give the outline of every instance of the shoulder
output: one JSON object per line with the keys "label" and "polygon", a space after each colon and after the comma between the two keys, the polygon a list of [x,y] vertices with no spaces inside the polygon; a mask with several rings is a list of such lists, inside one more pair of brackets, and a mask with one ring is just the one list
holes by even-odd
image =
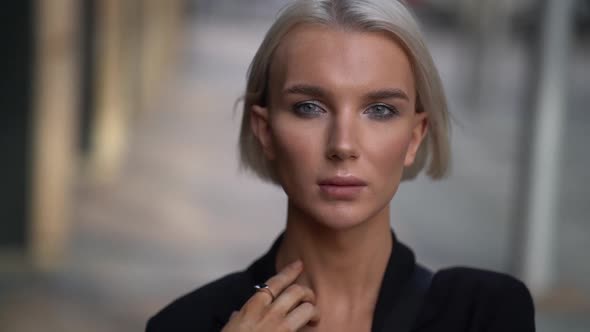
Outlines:
{"label": "shoulder", "polygon": [[506,274],[478,269],[462,267],[454,267],[441,270],[434,275],[428,297],[428,301],[435,304],[438,312],[448,317],[463,317],[468,320],[470,324],[486,326],[488,331],[534,331],[534,305],[530,292],[524,283],[516,278]]}
{"label": "shoulder", "polygon": [[478,290],[485,293],[492,293],[496,294],[499,292],[508,296],[529,297],[530,295],[528,290],[524,283],[516,278],[507,274],[479,269],[463,267],[453,267],[440,270],[434,275],[433,284],[434,285],[446,288],[450,291],[457,291],[461,292]]}
{"label": "shoulder", "polygon": [[438,271],[434,276],[432,283],[432,290],[440,296],[448,298],[467,299],[478,302],[488,302],[496,304],[504,304],[509,303],[514,306],[521,305],[523,310],[525,309],[532,308],[532,299],[529,290],[523,282],[512,276],[502,273],[472,268],[460,267],[454,267]]}
{"label": "shoulder", "polygon": [[224,322],[234,310],[239,310],[248,297],[248,293],[250,282],[250,278],[247,272],[237,272],[225,276],[201,287],[175,300],[161,310],[147,322],[146,332],[172,331],[216,331],[222,328]]}

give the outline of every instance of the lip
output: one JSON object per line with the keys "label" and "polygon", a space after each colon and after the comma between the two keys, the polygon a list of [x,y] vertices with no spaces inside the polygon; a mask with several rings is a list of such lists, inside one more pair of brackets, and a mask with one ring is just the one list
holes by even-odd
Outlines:
{"label": "lip", "polygon": [[367,184],[366,182],[354,176],[336,176],[334,177],[328,178],[318,181],[319,186],[320,185],[337,186],[366,186]]}
{"label": "lip", "polygon": [[364,181],[354,176],[337,176],[335,177],[327,178],[319,181],[318,184],[322,193],[326,196],[331,199],[342,200],[351,200],[356,198],[368,184]]}

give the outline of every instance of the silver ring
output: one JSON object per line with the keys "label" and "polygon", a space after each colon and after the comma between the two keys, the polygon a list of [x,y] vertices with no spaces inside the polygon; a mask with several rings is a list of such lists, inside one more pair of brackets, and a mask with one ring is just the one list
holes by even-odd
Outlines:
{"label": "silver ring", "polygon": [[254,286],[254,287],[256,290],[256,292],[263,292],[269,294],[271,297],[273,302],[275,300],[275,296],[267,284],[263,283],[262,283]]}

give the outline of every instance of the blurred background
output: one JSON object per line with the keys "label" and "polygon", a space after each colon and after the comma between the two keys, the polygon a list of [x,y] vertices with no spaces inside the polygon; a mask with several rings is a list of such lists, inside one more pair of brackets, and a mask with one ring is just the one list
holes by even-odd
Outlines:
{"label": "blurred background", "polygon": [[[0,14],[3,34],[0,139],[0,331],[142,331],[148,318],[176,297],[228,272],[244,268],[267,249],[284,226],[285,196],[281,190],[238,172],[236,145],[241,112],[233,106],[244,89],[247,66],[276,13],[287,0],[27,0],[6,2]],[[590,183],[589,179],[590,99],[590,0],[413,0],[408,2],[422,22],[424,32],[445,84],[453,117],[453,165],[451,177],[438,183],[423,178],[403,184],[393,202],[392,224],[400,239],[414,248],[419,260],[435,269],[453,265],[467,265],[510,273],[526,281],[535,296],[538,331],[590,331]]]}

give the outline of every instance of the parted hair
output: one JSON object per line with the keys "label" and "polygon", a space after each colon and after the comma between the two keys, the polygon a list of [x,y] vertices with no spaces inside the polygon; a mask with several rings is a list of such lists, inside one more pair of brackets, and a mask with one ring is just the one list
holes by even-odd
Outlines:
{"label": "parted hair", "polygon": [[449,127],[449,117],[446,98],[440,77],[430,53],[425,43],[417,21],[405,5],[397,0],[294,0],[284,7],[269,30],[254,57],[248,70],[246,90],[243,100],[243,110],[239,143],[240,164],[241,168],[252,171],[262,179],[278,184],[278,180],[272,163],[265,156],[261,145],[251,130],[250,120],[252,105],[266,106],[269,92],[270,67],[274,53],[285,36],[296,26],[302,24],[319,24],[350,29],[354,31],[386,33],[405,50],[410,61],[416,84],[416,112],[427,112],[428,116],[427,134],[418,151],[413,165],[404,169],[402,180],[414,179],[426,166],[426,174],[435,180],[445,176],[449,168],[450,158]]}

